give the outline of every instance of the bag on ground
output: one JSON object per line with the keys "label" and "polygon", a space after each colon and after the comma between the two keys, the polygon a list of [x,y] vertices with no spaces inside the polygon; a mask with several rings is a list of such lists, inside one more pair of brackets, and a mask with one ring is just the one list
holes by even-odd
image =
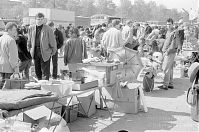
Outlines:
{"label": "bag on ground", "polygon": [[144,77],[143,80],[143,88],[145,92],[151,92],[153,90],[154,86],[154,76],[152,72],[147,72]]}

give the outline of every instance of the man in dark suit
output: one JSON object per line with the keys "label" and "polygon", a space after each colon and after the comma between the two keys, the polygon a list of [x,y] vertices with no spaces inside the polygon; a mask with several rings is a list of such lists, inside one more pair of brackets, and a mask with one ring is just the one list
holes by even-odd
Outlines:
{"label": "man in dark suit", "polygon": [[44,80],[49,80],[50,74],[50,64],[51,56],[53,56],[57,51],[57,46],[54,34],[53,35],[53,30],[47,25],[44,24],[44,16],[42,13],[38,13],[36,16],[36,25],[30,26],[28,33],[28,48],[30,51],[31,55],[34,60],[35,68],[35,72],[38,79],[39,80],[46,79]]}

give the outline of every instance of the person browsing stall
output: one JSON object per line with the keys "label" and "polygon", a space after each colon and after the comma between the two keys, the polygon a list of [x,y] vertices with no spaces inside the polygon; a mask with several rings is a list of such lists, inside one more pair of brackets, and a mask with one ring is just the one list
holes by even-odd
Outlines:
{"label": "person browsing stall", "polygon": [[102,45],[107,51],[108,52],[123,46],[124,44],[124,42],[122,38],[122,32],[120,30],[120,20],[113,20],[112,23],[112,27],[111,27],[103,34],[102,41]]}
{"label": "person browsing stall", "polygon": [[18,31],[18,36],[17,34],[16,42],[18,49],[19,62],[19,71],[23,73],[25,79],[29,80],[29,70],[31,65],[32,59],[32,58],[29,51],[27,49],[27,38],[25,37],[20,29],[16,30]]}
{"label": "person browsing stall", "polygon": [[72,28],[69,30],[69,34],[70,38],[67,40],[64,50],[64,61],[65,65],[71,64],[82,63],[82,60],[87,58],[87,54],[86,45],[85,41],[81,40],[83,39],[79,37],[79,32],[77,28]]}
{"label": "person browsing stall", "polygon": [[19,73],[18,54],[17,46],[15,40],[15,39],[17,35],[17,27],[16,23],[10,22],[8,22],[5,27],[5,31],[6,31],[0,38],[0,73],[2,80],[0,84],[0,88],[1,90],[4,85],[5,81],[5,79],[9,79],[12,74],[15,73]]}

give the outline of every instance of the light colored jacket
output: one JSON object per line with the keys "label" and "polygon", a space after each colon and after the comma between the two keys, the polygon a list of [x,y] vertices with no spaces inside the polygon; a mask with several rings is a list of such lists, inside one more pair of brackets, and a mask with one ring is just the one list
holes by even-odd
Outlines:
{"label": "light colored jacket", "polygon": [[124,42],[122,38],[122,34],[120,30],[119,30],[114,27],[111,28],[107,31],[105,32],[102,38],[102,44],[105,48],[106,49],[109,51],[109,50],[111,51],[118,48],[123,46],[124,44]]}
{"label": "light colored jacket", "polygon": [[164,40],[164,44],[162,49],[163,53],[168,52],[168,54],[172,53],[176,53],[178,49],[181,49],[181,45],[180,41],[179,32],[178,30],[176,30],[169,32],[169,31],[167,32],[165,42]]}
{"label": "light colored jacket", "polygon": [[[57,46],[55,37],[53,33],[53,30],[48,26],[44,24],[41,31],[40,44],[40,46],[42,57],[44,61],[45,62],[49,60],[51,56],[55,54],[57,51]],[[28,34],[28,40],[27,44],[31,54],[32,58],[34,58],[35,46],[36,29],[36,25],[32,25],[34,26],[30,26]]]}
{"label": "light colored jacket", "polygon": [[3,73],[14,73],[14,71],[17,67],[18,69],[18,51],[16,43],[14,39],[6,32],[0,37],[0,72]]}
{"label": "light colored jacket", "polygon": [[131,28],[127,25],[126,24],[123,28],[122,33],[122,39],[125,41],[127,41],[128,38],[130,33]]}

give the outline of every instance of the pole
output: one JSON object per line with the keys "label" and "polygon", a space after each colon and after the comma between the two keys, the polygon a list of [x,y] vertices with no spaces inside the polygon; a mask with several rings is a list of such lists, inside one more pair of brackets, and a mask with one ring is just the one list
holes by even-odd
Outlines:
{"label": "pole", "polygon": [[54,3],[53,4],[55,9],[55,0],[54,0]]}

